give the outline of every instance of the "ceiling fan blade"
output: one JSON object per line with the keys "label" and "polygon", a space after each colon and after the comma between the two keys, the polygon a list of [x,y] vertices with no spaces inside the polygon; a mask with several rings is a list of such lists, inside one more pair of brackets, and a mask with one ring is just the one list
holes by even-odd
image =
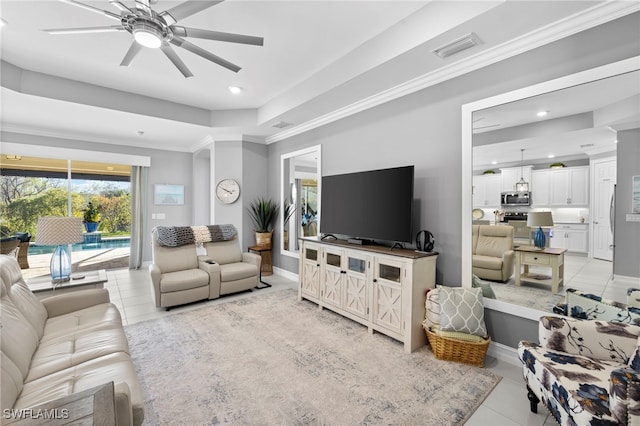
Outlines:
{"label": "ceiling fan blade", "polygon": [[189,51],[206,59],[237,73],[241,68],[238,66],[215,55],[185,40],[179,37],[175,36],[170,42]]}
{"label": "ceiling fan blade", "polygon": [[120,11],[129,13],[133,13],[133,11],[125,5],[119,1],[117,0],[109,0],[110,4],[111,4],[120,10]]}
{"label": "ceiling fan blade", "polygon": [[186,78],[192,77],[193,75],[188,68],[171,47],[169,44],[165,43],[161,47],[161,49],[169,59],[179,70],[183,75]]}
{"label": "ceiling fan blade", "polygon": [[120,65],[123,66],[129,66],[132,61],[135,57],[142,49],[143,48],[140,44],[135,41],[134,41],[123,59]]}
{"label": "ceiling fan blade", "polygon": [[188,0],[172,8],[160,13],[159,15],[168,25],[172,25],[185,18],[224,1],[222,0]]}
{"label": "ceiling fan blade", "polygon": [[135,0],[135,5],[137,10],[141,11],[147,15],[152,17],[153,13],[152,10],[150,6],[149,0]]}
{"label": "ceiling fan blade", "polygon": [[75,28],[48,29],[41,30],[50,34],[74,34],[93,33],[114,32],[123,31],[127,31],[124,27],[120,25],[116,25],[112,26],[91,27]]}
{"label": "ceiling fan blade", "polygon": [[229,33],[207,30],[177,26],[172,26],[173,33],[179,36],[221,41],[228,42],[252,45],[262,46],[264,41],[263,37],[256,37],[252,36]]}
{"label": "ceiling fan blade", "polygon": [[100,14],[119,21],[121,19],[120,15],[104,10],[73,0],[59,0],[65,3],[73,5],[84,9],[90,11]]}

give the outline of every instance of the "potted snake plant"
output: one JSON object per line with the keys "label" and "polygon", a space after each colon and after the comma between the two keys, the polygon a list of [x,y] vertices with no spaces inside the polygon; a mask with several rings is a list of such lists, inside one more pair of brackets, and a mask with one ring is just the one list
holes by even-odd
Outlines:
{"label": "potted snake plant", "polygon": [[256,244],[262,246],[270,246],[275,222],[278,216],[279,206],[277,202],[267,198],[260,197],[251,202],[249,208],[247,209],[254,226],[254,230],[256,234]]}

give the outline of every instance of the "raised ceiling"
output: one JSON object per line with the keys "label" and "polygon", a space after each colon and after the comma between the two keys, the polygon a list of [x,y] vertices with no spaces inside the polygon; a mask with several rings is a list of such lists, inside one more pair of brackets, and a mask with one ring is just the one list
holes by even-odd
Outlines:
{"label": "raised ceiling", "polygon": [[[0,16],[8,23],[1,28],[2,80],[0,123],[3,131],[103,143],[193,151],[215,140],[243,139],[259,142],[376,96],[404,83],[497,48],[509,42],[563,22],[569,17],[586,16],[608,3],[601,1],[286,1],[252,1],[228,0],[179,22],[184,26],[265,37],[262,47],[193,39],[197,45],[243,67],[237,74],[185,51],[177,52],[195,76],[186,80],[160,51],[144,50],[129,67],[118,66],[131,43],[130,33],[51,35],[40,30],[47,28],[111,25],[111,20],[60,1],[1,0]],[[474,31],[483,44],[443,60],[431,53],[433,49]],[[92,6],[117,12],[106,0],[85,0]],[[160,0],[152,7],[160,12],[181,2]],[[627,2],[631,6],[619,7],[618,17],[638,9],[636,2]],[[244,89],[240,95],[232,95],[227,89],[232,84]],[[278,121],[292,124],[282,129],[273,127]],[[121,0],[132,7],[132,0]]]}

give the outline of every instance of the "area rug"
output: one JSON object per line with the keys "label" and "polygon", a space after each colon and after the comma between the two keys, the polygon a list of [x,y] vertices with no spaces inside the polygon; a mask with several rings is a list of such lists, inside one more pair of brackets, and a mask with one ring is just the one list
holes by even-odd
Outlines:
{"label": "area rug", "polygon": [[404,353],[402,344],[381,334],[369,334],[366,327],[306,301],[298,301],[296,291],[288,289],[270,293],[256,292],[254,296],[221,304],[206,304],[194,310],[173,313],[161,318],[131,325],[125,327],[145,398],[145,425],[185,424],[282,425],[312,424],[318,425],[396,424],[409,425],[461,425],[469,418],[501,378],[487,370],[456,363],[437,360],[427,346],[411,354]]}

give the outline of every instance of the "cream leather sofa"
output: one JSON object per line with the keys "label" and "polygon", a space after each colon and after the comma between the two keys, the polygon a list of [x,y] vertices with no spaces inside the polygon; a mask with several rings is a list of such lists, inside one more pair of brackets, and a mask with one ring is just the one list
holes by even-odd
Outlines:
{"label": "cream leather sofa", "polygon": [[153,261],[149,268],[153,287],[152,292],[157,307],[169,307],[207,299],[215,299],[223,295],[252,289],[258,285],[261,257],[252,253],[242,253],[237,236],[231,240],[203,243],[208,255],[197,255],[196,244],[187,244],[174,247],[164,246],[159,243],[157,230],[152,231],[152,247]]}
{"label": "cream leather sofa", "polygon": [[515,252],[513,250],[513,236],[514,230],[513,226],[472,225],[473,234],[472,241],[472,268],[473,274],[483,279],[505,282],[513,275],[514,269]]}
{"label": "cream leather sofa", "polygon": [[0,254],[0,276],[2,333],[0,341],[1,357],[1,410],[32,408],[44,403],[114,381],[117,426],[141,425],[144,417],[144,403],[136,372],[129,354],[129,349],[118,309],[111,303],[107,289],[81,290],[51,297],[41,301],[31,292],[23,279],[17,259]]}

